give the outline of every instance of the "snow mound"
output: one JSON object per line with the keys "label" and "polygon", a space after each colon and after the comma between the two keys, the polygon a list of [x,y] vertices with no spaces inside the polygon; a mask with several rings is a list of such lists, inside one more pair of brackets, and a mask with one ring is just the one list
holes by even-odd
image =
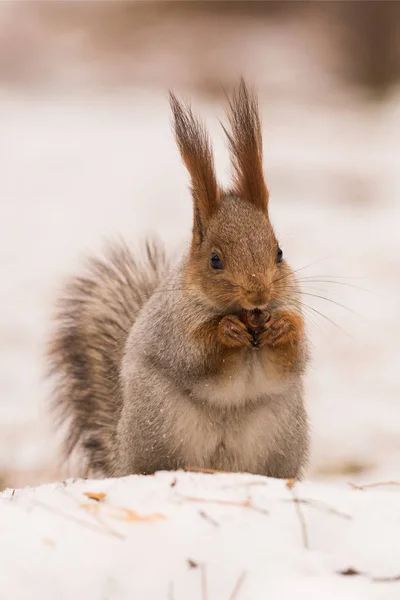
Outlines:
{"label": "snow mound", "polygon": [[161,472],[153,476],[133,476],[121,479],[68,481],[63,483],[19,490],[8,489],[0,495],[0,533],[1,539],[0,598],[10,600],[41,599],[128,600],[244,600],[302,598],[323,600],[338,599],[392,599],[400,597],[400,551],[399,486],[391,485],[359,489],[290,482],[243,474],[218,474]]}

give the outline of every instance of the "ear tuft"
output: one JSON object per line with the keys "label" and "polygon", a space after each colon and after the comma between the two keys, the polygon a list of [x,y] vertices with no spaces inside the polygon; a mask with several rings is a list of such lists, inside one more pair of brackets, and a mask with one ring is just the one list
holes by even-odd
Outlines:
{"label": "ear tuft", "polygon": [[240,197],[266,212],[267,210],[269,196],[263,173],[262,138],[261,123],[257,98],[254,93],[248,89],[242,77],[238,88],[229,104],[227,114],[230,126],[230,131],[223,127],[229,141],[234,177],[234,184],[233,191]]}
{"label": "ear tuft", "polygon": [[170,104],[172,112],[175,136],[182,159],[190,175],[192,192],[194,204],[194,218],[195,230],[198,229],[197,234],[201,236],[200,229],[204,227],[218,206],[219,198],[219,191],[215,173],[213,157],[209,138],[202,122],[194,116],[190,107],[179,102],[174,94],[170,91]]}

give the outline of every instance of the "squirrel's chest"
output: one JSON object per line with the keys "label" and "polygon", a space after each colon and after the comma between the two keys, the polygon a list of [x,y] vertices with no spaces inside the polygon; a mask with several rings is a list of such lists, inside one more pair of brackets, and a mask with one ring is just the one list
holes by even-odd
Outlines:
{"label": "squirrel's chest", "polygon": [[240,470],[259,473],[261,459],[266,457],[267,448],[271,446],[275,433],[278,429],[276,403],[272,398],[283,393],[288,384],[277,372],[272,362],[265,353],[254,351],[246,360],[230,361],[219,374],[206,377],[192,386],[190,398],[182,396],[174,421],[174,428],[177,444],[180,448],[186,465],[202,466],[222,470]]}
{"label": "squirrel's chest", "polygon": [[[203,467],[229,471],[237,471],[262,472],[262,468],[279,427],[279,408],[276,401],[267,397],[272,393],[272,385],[268,384],[264,372],[258,366],[249,372],[253,378],[248,379],[244,373],[234,375],[223,384],[219,381],[218,387],[212,380],[197,390],[196,398],[192,397],[190,402],[183,398],[174,420],[174,431],[184,465]],[[246,403],[244,398],[259,399],[259,403]],[[205,403],[197,394],[204,392]]]}
{"label": "squirrel's chest", "polygon": [[221,407],[227,407],[242,406],[250,401],[277,394],[282,392],[287,384],[285,379],[278,371],[266,352],[255,350],[244,356],[239,356],[223,363],[219,373],[205,377],[193,386],[193,396]]}

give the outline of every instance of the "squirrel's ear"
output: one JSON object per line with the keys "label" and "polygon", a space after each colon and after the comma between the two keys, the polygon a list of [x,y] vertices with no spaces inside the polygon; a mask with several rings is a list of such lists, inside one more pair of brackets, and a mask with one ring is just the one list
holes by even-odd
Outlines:
{"label": "squirrel's ear", "polygon": [[224,131],[228,137],[234,174],[234,182],[233,191],[240,197],[266,212],[267,210],[269,196],[263,173],[262,154],[262,136],[258,102],[254,93],[248,89],[243,79],[241,79],[238,90],[234,94],[227,111],[230,127],[230,132],[223,126]]}
{"label": "squirrel's ear", "polygon": [[194,226],[193,233],[195,242],[200,244],[203,238],[205,229],[210,218],[217,208],[219,201],[219,190],[215,174],[213,156],[208,136],[204,126],[193,114],[190,106],[183,106],[170,91],[170,104],[173,116],[173,123],[176,140],[183,161],[190,175],[194,209]]}

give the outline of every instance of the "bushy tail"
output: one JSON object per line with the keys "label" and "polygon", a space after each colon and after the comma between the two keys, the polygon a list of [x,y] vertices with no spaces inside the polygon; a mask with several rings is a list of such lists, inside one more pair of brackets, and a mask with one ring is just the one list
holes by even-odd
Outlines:
{"label": "bushy tail", "polygon": [[68,432],[65,444],[65,453],[68,458],[76,447],[82,449],[90,472],[107,475],[112,458],[114,435],[121,408],[120,367],[127,337],[139,311],[151,296],[155,289],[164,278],[168,267],[164,251],[157,243],[147,242],[144,260],[136,260],[127,246],[121,243],[111,246],[103,257],[89,259],[85,272],[67,283],[57,305],[54,331],[49,348],[50,374],[56,378],[54,405],[60,425],[67,422]]}

